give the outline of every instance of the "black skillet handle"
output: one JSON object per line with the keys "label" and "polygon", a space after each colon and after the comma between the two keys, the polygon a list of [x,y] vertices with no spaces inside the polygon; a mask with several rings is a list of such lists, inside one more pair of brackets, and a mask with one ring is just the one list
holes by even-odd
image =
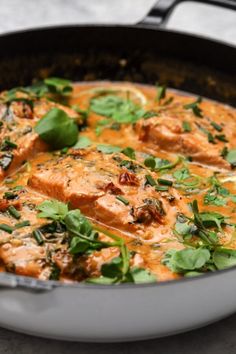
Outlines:
{"label": "black skillet handle", "polygon": [[[177,5],[183,2],[190,1],[188,0],[159,0],[150,11],[147,15],[140,23],[142,25],[153,27],[158,26],[162,26],[164,27],[167,20],[176,6]],[[236,0],[190,0],[192,1],[200,3],[208,4],[226,8],[233,10],[236,10]]]}

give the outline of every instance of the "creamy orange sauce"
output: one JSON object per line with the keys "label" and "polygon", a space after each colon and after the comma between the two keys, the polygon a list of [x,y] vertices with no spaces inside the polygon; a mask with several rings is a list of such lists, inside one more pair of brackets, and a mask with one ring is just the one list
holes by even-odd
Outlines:
{"label": "creamy orange sauce", "polygon": [[[94,223],[114,232],[124,239],[129,249],[133,254],[131,264],[151,271],[161,281],[179,278],[179,274],[173,272],[166,266],[162,264],[163,255],[170,249],[184,249],[183,239],[173,231],[178,213],[193,217],[188,204],[197,199],[200,211],[215,211],[229,218],[230,223],[236,223],[236,204],[231,197],[222,206],[203,203],[204,199],[211,186],[209,179],[215,173],[223,188],[227,189],[232,196],[236,195],[236,173],[221,155],[221,151],[226,145],[229,150],[235,148],[236,130],[236,113],[233,108],[204,99],[199,105],[203,117],[197,117],[192,110],[182,107],[195,101],[195,97],[168,90],[165,98],[158,102],[156,98],[157,93],[155,87],[125,83],[106,83],[74,84],[70,105],[79,105],[80,109],[87,110],[91,99],[95,94],[97,88],[107,89],[121,97],[125,97],[129,91],[129,99],[147,111],[156,111],[155,115],[147,119],[141,119],[135,124],[120,124],[116,130],[107,125],[97,134],[98,123],[107,118],[90,111],[88,117],[87,125],[80,133],[80,137],[88,137],[91,141],[91,146],[74,154],[73,149],[67,154],[63,155],[58,152],[49,152],[47,147],[35,133],[18,137],[17,132],[19,127],[9,132],[2,128],[0,136],[2,142],[6,136],[18,145],[15,159],[9,169],[1,172],[3,180],[0,189],[1,200],[5,200],[4,193],[11,191],[17,186],[23,186],[23,191],[17,192],[20,203],[17,207],[22,215],[18,222],[28,220],[31,225],[17,229],[10,234],[0,229],[0,271],[6,271],[37,277],[41,279],[48,279],[52,262],[60,268],[62,281],[80,281],[92,276],[99,276],[101,265],[118,255],[118,249],[114,247],[94,252],[90,255],[73,258],[68,251],[68,246],[59,236],[43,245],[37,245],[31,234],[33,229],[45,224],[47,220],[37,218],[37,211],[33,208],[44,200],[54,198],[67,203],[73,208],[78,208]],[[131,159],[120,152],[109,154],[105,154],[97,151],[97,144],[107,144],[123,148],[130,147],[136,151],[136,164],[141,166],[139,171],[134,173],[120,166],[118,161]],[[13,106],[11,113],[19,123],[20,127],[30,126],[32,130],[36,122],[55,104],[41,101],[37,103],[36,108],[26,117],[17,111],[17,105]],[[146,167],[144,161],[148,154],[172,162],[179,161],[174,168],[161,171],[153,171]],[[176,182],[172,173],[182,168],[188,168],[191,177],[186,181],[197,180],[197,188],[189,188]],[[145,214],[149,219],[140,222],[140,209],[146,199],[157,199],[162,205],[164,212],[159,214],[147,207]],[[218,234],[220,244],[235,249],[236,245],[234,238],[234,227],[226,225],[222,233]],[[146,175],[151,175],[155,181],[159,178],[172,181],[173,185],[166,191],[157,191],[152,185],[146,185]],[[0,224],[15,225],[16,221],[3,207],[0,211]],[[224,134],[227,142],[214,138],[214,143],[209,142],[209,132],[214,136]],[[116,197],[119,193],[129,201],[129,205],[122,204]],[[72,117],[76,115],[75,110],[59,105]],[[183,122],[188,122],[191,127],[191,132],[183,132]],[[127,178],[127,172],[134,182],[123,182],[122,178]],[[215,129],[211,122],[218,123],[220,132]],[[192,161],[183,160],[190,156]],[[101,233],[100,239],[107,239]],[[9,205],[15,204],[9,199]],[[47,260],[50,252],[51,259]]]}

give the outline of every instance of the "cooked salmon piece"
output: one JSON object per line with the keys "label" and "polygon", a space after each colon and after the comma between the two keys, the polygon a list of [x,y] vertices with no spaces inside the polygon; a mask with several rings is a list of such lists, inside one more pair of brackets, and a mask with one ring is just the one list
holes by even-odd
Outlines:
{"label": "cooked salmon piece", "polygon": [[76,116],[76,113],[70,108],[42,99],[42,100],[35,102],[33,108],[24,102],[20,101],[12,102],[9,106],[1,103],[0,108],[1,123],[0,130],[0,181],[18,168],[26,161],[33,157],[39,152],[48,150],[48,146],[39,137],[34,131],[34,127],[39,119],[41,119],[48,111],[54,107],[57,107],[64,110],[70,116]]}
{"label": "cooked salmon piece", "polygon": [[[153,237],[161,232],[162,234],[169,233],[175,219],[176,213],[179,207],[179,196],[177,191],[172,191],[175,195],[171,201],[162,193],[155,190],[155,187],[148,184],[146,176],[150,174],[150,171],[136,161],[132,161],[121,153],[105,154],[93,149],[88,150],[73,150],[66,156],[58,157],[54,157],[36,167],[29,180],[29,186],[36,190],[53,198],[69,203],[72,208],[78,208],[87,216],[99,222],[126,232],[137,233],[144,237]],[[157,178],[154,173],[153,178]]]}
{"label": "cooked salmon piece", "polygon": [[[162,150],[173,153],[178,153],[190,158],[193,162],[197,162],[202,164],[224,169],[231,169],[230,165],[224,158],[222,152],[224,147],[231,149],[235,149],[236,129],[236,124],[235,117],[230,107],[221,105],[207,100],[203,100],[199,102],[190,97],[182,95],[178,96],[174,95],[174,99],[169,105],[159,106],[154,106],[157,110],[157,114],[147,119],[140,119],[135,126],[135,130],[141,142],[152,149],[158,151]],[[195,110],[190,107],[196,103]]]}

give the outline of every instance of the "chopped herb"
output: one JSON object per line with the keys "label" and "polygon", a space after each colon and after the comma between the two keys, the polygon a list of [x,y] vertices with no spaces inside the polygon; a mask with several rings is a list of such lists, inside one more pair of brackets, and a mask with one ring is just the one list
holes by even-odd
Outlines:
{"label": "chopped herb", "polygon": [[222,150],[220,155],[225,159],[228,153],[228,148],[225,146]]}
{"label": "chopped herb", "polygon": [[49,277],[49,280],[59,280],[61,271],[55,263],[53,263],[51,267],[51,273]]}
{"label": "chopped herb", "polygon": [[210,143],[215,144],[215,139],[211,132],[208,132],[207,134],[209,144]]}
{"label": "chopped herb", "polygon": [[136,159],[135,149],[134,151],[134,149],[130,147],[126,147],[126,148],[121,151],[121,152],[130,158],[134,160]]}
{"label": "chopped herb", "polygon": [[19,223],[15,224],[14,228],[17,229],[22,228],[28,226],[30,226],[30,221],[29,220],[25,220]]}
{"label": "chopped herb", "polygon": [[38,245],[42,245],[44,242],[44,240],[42,232],[38,229],[34,230],[33,230],[32,234],[38,244]]}
{"label": "chopped herb", "polygon": [[182,126],[182,127],[185,133],[186,132],[191,132],[192,129],[190,123],[187,121],[183,121]]}
{"label": "chopped herb", "polygon": [[161,86],[158,84],[156,85],[157,87],[156,101],[159,103],[162,99],[166,97],[166,86]]}
{"label": "chopped herb", "polygon": [[173,177],[179,182],[180,182],[190,177],[190,174],[188,169],[186,168],[182,168],[178,170],[177,170],[173,173]]}
{"label": "chopped herb", "polygon": [[60,149],[65,147],[74,145],[76,143],[78,136],[78,129],[77,125],[74,120],[67,115],[63,110],[56,108],[52,108],[43,118],[39,120],[35,127],[35,131],[40,137],[43,140],[48,144],[54,149]]}
{"label": "chopped herb", "polygon": [[71,81],[68,80],[55,77],[52,77],[44,79],[44,84],[49,88],[50,92],[58,94],[67,96],[68,95],[72,92],[72,86]]}
{"label": "chopped herb", "polygon": [[198,97],[197,100],[191,103],[184,105],[184,109],[189,110],[187,109],[191,109],[195,116],[196,115],[198,117],[202,118],[203,117],[202,110],[199,106],[199,103],[203,102],[202,101],[201,97]]}
{"label": "chopped herb", "polygon": [[124,167],[129,170],[135,173],[142,168],[141,166],[137,164],[132,161],[128,160],[122,160],[120,163],[120,167]]}
{"label": "chopped herb", "polygon": [[11,192],[5,192],[3,196],[4,199],[11,200],[16,198],[19,196],[15,193]]}
{"label": "chopped herb", "polygon": [[210,122],[212,123],[210,123],[214,129],[218,131],[219,132],[221,132],[223,130],[222,126],[217,123],[213,121]]}
{"label": "chopped herb", "polygon": [[224,142],[228,142],[228,140],[225,135],[226,134],[219,134],[217,135],[216,133],[215,138],[218,139],[220,141]]}
{"label": "chopped herb", "polygon": [[169,187],[167,186],[161,186],[157,185],[155,188],[156,191],[168,191],[169,189]]}
{"label": "chopped herb", "polygon": [[151,169],[151,170],[160,171],[174,168],[180,161],[180,158],[179,158],[174,162],[172,163],[168,160],[166,160],[151,156],[148,156],[144,161],[145,166]]}
{"label": "chopped herb", "polygon": [[173,181],[165,179],[159,178],[157,180],[159,184],[168,186],[172,186],[173,185]]}
{"label": "chopped herb", "polygon": [[11,234],[14,230],[12,227],[6,224],[0,224],[0,230],[2,230],[6,232]]}
{"label": "chopped herb", "polygon": [[147,175],[145,176],[146,180],[146,184],[148,184],[152,186],[155,186],[157,184],[153,177],[151,175]]}
{"label": "chopped herb", "polygon": [[127,199],[120,195],[116,196],[116,199],[122,202],[123,204],[128,205],[129,205],[129,201]]}
{"label": "chopped herb", "polygon": [[14,143],[8,139],[4,139],[4,140],[1,146],[1,151],[5,151],[13,149],[16,149],[17,148],[17,144]]}
{"label": "chopped herb", "polygon": [[11,206],[8,207],[8,211],[11,215],[12,216],[16,219],[20,219],[21,216],[19,212],[17,211],[15,207],[11,205]]}
{"label": "chopped herb", "polygon": [[157,113],[159,112],[152,111],[149,111],[145,112],[142,118],[144,119],[148,119],[152,117],[160,115]]}

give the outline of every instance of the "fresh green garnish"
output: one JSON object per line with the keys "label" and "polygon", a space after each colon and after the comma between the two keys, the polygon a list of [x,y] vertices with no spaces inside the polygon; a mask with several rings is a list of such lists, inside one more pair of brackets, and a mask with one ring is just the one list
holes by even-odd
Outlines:
{"label": "fresh green garnish", "polygon": [[42,232],[40,230],[36,229],[37,230],[33,230],[32,234],[38,244],[38,245],[42,245],[44,242],[44,240]]}
{"label": "fresh green garnish", "polygon": [[121,148],[116,146],[102,144],[98,144],[100,145],[97,145],[97,149],[98,151],[103,153],[106,154],[110,154],[118,152],[122,151],[121,150]]}
{"label": "fresh green garnish", "polygon": [[213,254],[213,261],[217,269],[225,269],[236,265],[236,250],[228,249],[221,247],[220,247],[216,249]]}
{"label": "fresh green garnish", "polygon": [[217,123],[213,121],[210,122],[212,123],[210,123],[214,129],[218,131],[219,132],[221,132],[223,130],[222,126]]}
{"label": "fresh green garnish", "polygon": [[201,270],[206,264],[210,259],[211,255],[209,250],[204,248],[200,248],[196,249],[186,248],[187,249],[179,250],[180,251],[172,249],[167,252],[166,252],[165,256],[162,262],[170,269],[174,272],[181,273],[185,273],[189,271],[197,270]]}
{"label": "fresh green garnish", "polygon": [[123,204],[128,205],[129,205],[129,201],[127,199],[120,195],[116,196],[116,199],[122,202]]}
{"label": "fresh green garnish", "polygon": [[151,156],[148,156],[144,161],[144,165],[154,171],[158,171],[157,172],[174,168],[180,161],[180,158],[179,158],[175,161],[172,163],[168,160],[166,160]]}
{"label": "fresh green garnish", "polygon": [[2,151],[6,151],[10,150],[15,149],[17,148],[17,144],[13,143],[13,142],[6,138],[7,139],[4,139],[0,149]]}
{"label": "fresh green garnish", "polygon": [[166,97],[166,88],[165,84],[164,86],[162,86],[158,84],[156,86],[157,89],[156,100],[158,103],[163,99]]}
{"label": "fresh green garnish", "polygon": [[14,228],[17,229],[22,228],[28,226],[30,226],[30,221],[29,220],[25,220],[19,223],[15,224]]}
{"label": "fresh green garnish", "polygon": [[156,186],[157,183],[156,182],[152,176],[151,175],[147,175],[145,176],[146,180],[146,184],[148,184],[152,186]]}
{"label": "fresh green garnish", "polygon": [[51,93],[55,93],[61,95],[65,95],[65,96],[69,95],[72,91],[72,87],[71,82],[70,80],[63,79],[55,77],[52,77],[44,79],[44,83],[47,87]]}
{"label": "fresh green garnish", "polygon": [[225,135],[226,134],[217,134],[216,133],[215,138],[222,142],[228,142],[228,140]]}
{"label": "fresh green garnish", "polygon": [[236,167],[236,149],[231,149],[233,150],[227,150],[225,156],[226,161],[228,161],[233,168]]}
{"label": "fresh green garnish", "polygon": [[54,149],[59,149],[63,148],[67,146],[71,146],[75,144],[78,138],[78,129],[77,125],[74,120],[67,115],[63,110],[57,108],[53,108],[41,119],[38,122],[35,127],[35,131],[40,137],[43,140],[48,144]]}
{"label": "fresh green garnish", "polygon": [[[120,255],[109,263],[103,265],[101,271],[102,275],[97,278],[88,279],[88,282],[92,283],[109,284],[125,282],[146,281],[154,281],[154,277],[150,273],[143,270],[138,271],[131,268],[129,264],[130,255],[128,249],[125,244],[123,239],[115,235],[109,231],[103,229],[98,226],[92,225],[86,217],[82,215],[79,209],[69,210],[66,204],[53,200],[49,200],[40,204],[37,208],[40,212],[37,217],[51,219],[55,222],[59,222],[66,230],[70,238],[69,250],[71,254],[76,255],[86,254],[103,248],[112,247],[118,247],[120,250]],[[99,233],[102,233],[111,238],[114,242],[104,242],[99,240]],[[36,235],[37,232],[33,234],[38,243],[44,242],[43,235]]]}
{"label": "fresh green garnish", "polygon": [[136,159],[135,149],[134,151],[134,149],[130,147],[127,147],[121,151],[123,154],[134,160]]}
{"label": "fresh green garnish", "polygon": [[20,219],[21,215],[20,214],[15,207],[11,205],[12,206],[7,207],[9,208],[7,209],[11,216],[12,216],[16,219]]}
{"label": "fresh green garnish", "polygon": [[158,178],[157,180],[159,184],[167,186],[172,186],[173,185],[173,181],[161,178]]}
{"label": "fresh green garnish", "polygon": [[191,109],[195,116],[196,114],[196,116],[201,118],[203,117],[202,110],[199,106],[200,105],[198,104],[202,102],[202,98],[200,97],[198,97],[194,102],[184,105],[184,109],[188,110]]}
{"label": "fresh green garnish", "polygon": [[64,219],[68,212],[68,206],[64,203],[60,202],[56,200],[47,200],[38,205],[36,209],[41,212],[38,215],[39,218],[47,218],[51,219],[55,221],[61,221]]}
{"label": "fresh green garnish", "polygon": [[73,149],[84,149],[92,145],[92,143],[90,139],[88,137],[84,136],[80,136],[78,141],[73,147]]}
{"label": "fresh green garnish", "polygon": [[167,186],[162,186],[156,185],[155,188],[156,191],[168,191],[169,189],[169,187]]}
{"label": "fresh green garnish", "polygon": [[211,186],[211,187],[205,195],[204,198],[204,204],[209,205],[223,206],[226,205],[228,200],[227,199],[230,195],[230,194],[229,190],[223,187],[221,183],[217,178],[216,175],[213,175],[213,176],[209,178],[209,182]]}
{"label": "fresh green garnish", "polygon": [[119,96],[108,94],[110,95],[96,97],[92,98],[90,102],[90,110],[100,115],[107,117],[116,122],[121,123],[134,123],[141,118],[142,118],[145,112],[141,107],[137,105],[128,98],[126,99]]}
{"label": "fresh green garnish", "polygon": [[10,226],[6,224],[0,224],[0,230],[4,231],[11,234],[14,230],[13,227]]}
{"label": "fresh green garnish", "polygon": [[191,129],[191,124],[187,121],[183,121],[182,126],[184,132],[191,132],[192,128]]}

